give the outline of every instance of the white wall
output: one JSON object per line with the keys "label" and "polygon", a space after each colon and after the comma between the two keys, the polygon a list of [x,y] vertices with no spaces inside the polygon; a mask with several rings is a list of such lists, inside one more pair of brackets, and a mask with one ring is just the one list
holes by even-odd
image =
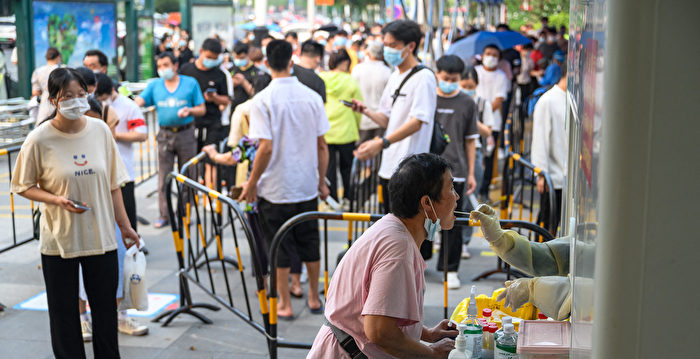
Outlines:
{"label": "white wall", "polygon": [[700,220],[700,54],[700,2],[692,0],[655,1],[651,0],[612,0],[607,2],[608,11],[605,83],[605,101],[601,160],[600,231],[597,243],[593,358],[699,358],[697,329],[700,325],[700,288],[697,272],[700,267],[700,232],[696,228]]}

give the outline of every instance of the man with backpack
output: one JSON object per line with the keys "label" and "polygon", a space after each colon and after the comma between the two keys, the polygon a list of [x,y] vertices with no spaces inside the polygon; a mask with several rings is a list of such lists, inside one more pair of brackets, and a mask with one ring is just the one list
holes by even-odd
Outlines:
{"label": "man with backpack", "polygon": [[383,29],[384,43],[383,53],[385,62],[397,68],[390,76],[379,103],[379,109],[375,111],[370,109],[360,101],[353,100],[353,110],[359,112],[386,129],[385,137],[377,137],[362,143],[354,153],[357,158],[363,160],[369,159],[382,152],[382,160],[378,174],[383,190],[384,209],[387,214],[390,210],[389,193],[389,179],[402,159],[410,155],[430,151],[437,97],[437,82],[433,73],[425,67],[420,66],[416,55],[422,36],[419,24],[408,20],[397,20],[389,24]]}

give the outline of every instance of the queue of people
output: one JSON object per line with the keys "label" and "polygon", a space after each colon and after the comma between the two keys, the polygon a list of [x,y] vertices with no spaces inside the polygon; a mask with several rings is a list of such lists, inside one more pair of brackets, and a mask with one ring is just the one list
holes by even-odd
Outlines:
{"label": "queue of people", "polygon": [[[353,195],[350,176],[353,160],[365,161],[382,153],[378,174],[387,215],[365,232],[340,263],[323,304],[319,296],[319,234],[316,225],[301,225],[283,241],[277,265],[278,319],[294,320],[290,297],[303,297],[299,276],[303,267],[308,275],[307,306],[312,314],[325,314],[325,325],[318,334],[310,357],[340,357],[346,348],[336,333],[345,333],[362,352],[374,358],[414,353],[442,357],[452,348],[452,331],[444,322],[433,328],[423,327],[424,262],[432,256],[434,240],[440,238],[439,255],[448,250],[447,268],[438,260],[437,270],[447,271],[448,287],[456,290],[461,284],[457,274],[461,259],[468,259],[471,229],[453,229],[454,210],[474,210],[465,197],[476,194],[486,202],[499,141],[515,88],[526,95],[539,85],[551,87],[536,103],[533,119],[533,163],[553,175],[555,189],[548,189],[540,179],[538,191],[555,190],[560,202],[566,157],[562,158],[566,75],[565,59],[552,38],[513,50],[487,44],[478,58],[464,59],[449,54],[436,60],[436,72],[422,65],[419,53],[424,36],[419,25],[406,19],[358,32],[341,31],[299,42],[297,33],[288,33],[282,41],[266,36],[258,42],[237,41],[229,52],[218,38],[204,40],[195,58],[188,33],[180,33],[177,42],[165,37],[156,52],[157,77],[134,100],[121,94],[107,74],[109,60],[99,49],[86,52],[82,69],[62,67],[59,51],[51,48],[46,53],[47,65],[38,69],[32,79],[35,96],[41,96],[38,126],[24,142],[11,183],[13,192],[42,203],[42,259],[46,283],[55,356],[78,357],[77,327],[104,357],[118,357],[115,331],[142,336],[148,328],[117,312],[109,293],[123,292],[119,264],[126,248],[138,242],[134,185],[133,143],[146,140],[146,127],[140,107],[155,106],[158,120],[158,229],[169,225],[165,197],[165,178],[177,160],[179,167],[202,150],[208,154],[203,181],[209,186],[219,175],[212,164],[240,165],[232,185],[240,188],[239,202],[255,203],[262,230],[259,246],[265,254],[277,230],[290,218],[302,212],[317,210],[319,201],[331,196],[347,210]],[[256,149],[254,157],[243,163],[230,152],[218,153],[218,144],[227,137],[230,150],[244,140]],[[440,154],[428,154],[437,124],[451,140]],[[90,322],[80,298],[89,300],[94,312]],[[56,286],[58,274],[70,277],[70,287]],[[92,268],[100,268],[109,278],[98,283]],[[401,293],[399,303],[382,300],[389,293]],[[73,296],[72,287],[84,287],[86,295]],[[74,330],[57,330],[64,321]],[[67,158],[55,158],[58,148]],[[104,140],[84,144],[91,137]]]}

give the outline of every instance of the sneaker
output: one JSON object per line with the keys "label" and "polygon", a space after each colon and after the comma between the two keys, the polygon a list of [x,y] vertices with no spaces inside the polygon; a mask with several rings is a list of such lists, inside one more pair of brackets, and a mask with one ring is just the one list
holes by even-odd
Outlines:
{"label": "sneaker", "polygon": [[448,289],[459,289],[461,285],[461,283],[458,277],[458,273],[456,272],[448,272],[447,275],[447,283]]}
{"label": "sneaker", "polygon": [[471,258],[471,255],[466,244],[463,244],[462,249],[461,258],[463,259],[467,259]]}
{"label": "sneaker", "polygon": [[157,228],[162,228],[168,225],[169,225],[168,219],[164,218],[158,218],[154,223],[154,227]]}
{"label": "sneaker", "polygon": [[131,318],[127,316],[127,318],[118,320],[118,330],[119,332],[127,335],[138,336],[146,335],[148,332],[148,328],[146,325],[142,325]]}
{"label": "sneaker", "polygon": [[81,326],[83,340],[84,342],[88,342],[92,341],[93,334],[92,333],[92,329],[91,322],[89,321],[85,321],[81,320],[80,322]]}

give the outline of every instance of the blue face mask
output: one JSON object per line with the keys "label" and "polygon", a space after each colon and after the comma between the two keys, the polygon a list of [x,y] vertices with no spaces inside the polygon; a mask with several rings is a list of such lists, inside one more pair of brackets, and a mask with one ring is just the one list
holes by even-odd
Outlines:
{"label": "blue face mask", "polygon": [[343,37],[339,37],[335,39],[333,43],[334,47],[345,47],[347,42],[347,39]]}
{"label": "blue face mask", "polygon": [[438,86],[442,92],[446,94],[450,94],[454,92],[458,89],[459,85],[457,82],[448,82],[440,80],[438,84]]}
{"label": "blue face mask", "polygon": [[248,63],[248,59],[235,59],[234,57],[233,62],[233,64],[237,67],[242,68],[240,67],[245,67]]}
{"label": "blue face mask", "polygon": [[263,47],[261,50],[264,57],[266,57],[266,47]]}
{"label": "blue face mask", "polygon": [[322,39],[318,41],[318,43],[324,46],[328,45],[327,44],[327,41]]}
{"label": "blue face mask", "polygon": [[465,93],[471,97],[473,98],[476,94],[476,90],[475,89],[471,89],[467,90],[468,89],[462,89],[461,91]]}
{"label": "blue face mask", "polygon": [[357,51],[357,56],[359,61],[363,61],[365,59],[365,55],[364,52],[360,52],[362,51],[358,52]]}
{"label": "blue face mask", "polygon": [[442,230],[440,223],[440,219],[437,216],[435,211],[431,200],[429,199],[432,210],[436,217],[436,222],[432,222],[430,218],[428,217],[427,212],[423,211],[426,217],[424,223],[424,227],[427,233],[426,241],[433,241],[435,233],[436,233]]}
{"label": "blue face mask", "polygon": [[221,63],[221,56],[220,56],[216,59],[204,58],[202,64],[205,67],[209,69],[213,68],[217,66]]}
{"label": "blue face mask", "polygon": [[400,50],[385,46],[383,49],[384,60],[391,66],[398,66],[404,62],[405,56],[401,56],[403,51],[406,47]]}
{"label": "blue face mask", "polygon": [[166,80],[169,80],[173,78],[174,77],[174,73],[172,69],[173,68],[165,68],[167,69],[159,70],[158,71],[158,75],[162,78]]}

